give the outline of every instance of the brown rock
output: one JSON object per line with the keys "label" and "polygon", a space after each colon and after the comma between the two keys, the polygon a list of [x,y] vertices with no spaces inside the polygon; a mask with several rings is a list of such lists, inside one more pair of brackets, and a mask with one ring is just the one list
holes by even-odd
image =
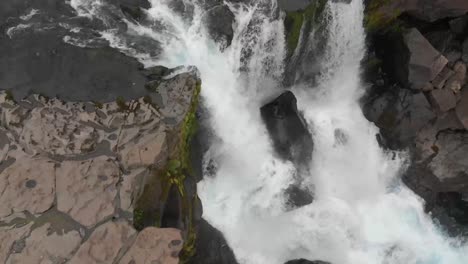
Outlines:
{"label": "brown rock", "polygon": [[456,107],[456,98],[454,94],[451,90],[445,88],[443,89],[437,89],[430,92],[430,100],[433,105],[440,111],[443,112],[447,112],[447,111]]}
{"label": "brown rock", "polygon": [[404,36],[404,40],[410,53],[409,69],[408,80],[412,88],[417,89],[421,89],[426,83],[435,79],[448,63],[448,60],[430,44],[428,40],[416,29],[412,28]]}
{"label": "brown rock", "polygon": [[122,176],[123,179],[119,194],[120,194],[120,206],[123,211],[133,212],[134,207],[135,203],[142,193],[145,185],[147,183],[147,179],[149,175],[149,170],[144,168],[140,169],[133,170],[130,174]]}
{"label": "brown rock", "polygon": [[9,227],[0,227],[0,263],[6,263],[10,253],[10,250],[15,242],[16,241],[20,241],[18,240],[23,239],[29,235],[31,226],[32,226],[32,223],[31,223],[27,225],[19,228]]}
{"label": "brown rock", "polygon": [[166,141],[166,134],[163,130],[162,126],[158,131],[154,131],[153,133],[149,133],[141,138],[140,137],[136,143],[131,142],[127,143],[121,153],[122,158],[122,162],[125,168],[128,169],[139,167],[148,167],[154,165],[160,158],[161,154],[165,153]]}
{"label": "brown rock", "polygon": [[54,233],[50,234],[48,230],[51,224],[46,224],[34,230],[31,234],[25,241],[24,249],[20,252],[11,255],[6,263],[9,264],[21,264],[25,263],[32,264],[55,263],[63,263],[71,257],[72,252],[76,250],[81,242],[81,237],[77,231],[71,231],[62,235]]}
{"label": "brown rock", "polygon": [[118,167],[112,159],[104,156],[100,156],[92,160],[82,161],[68,161],[62,162],[60,168],[57,169],[57,202],[58,210],[68,214],[79,223],[87,227],[91,227],[115,213],[115,199],[117,195],[117,183],[119,180],[120,172]]}
{"label": "brown rock", "polygon": [[55,174],[54,163],[44,159],[32,159],[24,157],[20,162],[16,162],[12,165],[4,170],[0,175],[0,218],[7,216],[15,212],[27,211],[33,214],[42,213],[52,207],[55,196]]}
{"label": "brown rock", "polygon": [[183,245],[181,234],[179,230],[170,228],[164,229],[149,227],[139,233],[135,242],[132,246],[119,262],[121,264],[135,263],[142,264],[164,263],[165,264],[175,264],[179,263],[178,255]]}
{"label": "brown rock", "polygon": [[72,264],[110,264],[114,263],[120,251],[127,245],[129,245],[133,242],[136,231],[126,222],[120,221],[118,222],[108,222],[98,227],[91,235],[87,241],[83,244],[81,246],[69,263]]}
{"label": "brown rock", "polygon": [[447,80],[454,75],[454,71],[453,71],[448,67],[444,67],[444,68],[436,77],[432,82],[435,88],[440,89],[442,89],[444,86]]}
{"label": "brown rock", "polygon": [[451,90],[454,94],[458,94],[460,92],[461,88],[461,83],[460,81],[455,79],[456,80],[451,80],[446,84],[445,89]]}

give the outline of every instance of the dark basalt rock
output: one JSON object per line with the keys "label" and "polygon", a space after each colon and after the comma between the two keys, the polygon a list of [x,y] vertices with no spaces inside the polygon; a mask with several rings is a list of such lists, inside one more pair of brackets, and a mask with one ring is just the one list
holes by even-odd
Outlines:
{"label": "dark basalt rock", "polygon": [[[289,11],[296,11],[301,10],[305,8],[313,2],[316,0],[279,0],[278,2],[279,6],[282,10]],[[345,3],[349,4],[353,0],[331,0],[332,2],[337,3]]]}
{"label": "dark basalt rock", "polygon": [[183,216],[182,207],[182,201],[181,196],[177,187],[177,186],[173,185],[170,189],[166,203],[162,212],[161,223],[161,228],[172,228],[183,229],[183,223],[182,214]]}
{"label": "dark basalt rock", "polygon": [[458,222],[465,225],[468,225],[468,201],[467,197],[463,197],[462,193],[452,192],[438,193],[436,200],[436,204],[441,206],[446,209],[449,216],[454,218]]}
{"label": "dark basalt rock", "polygon": [[311,261],[303,259],[299,259],[297,260],[292,260],[285,263],[286,264],[330,264],[330,263],[322,261]]}
{"label": "dark basalt rock", "polygon": [[296,208],[304,206],[312,203],[314,198],[311,191],[300,187],[295,185],[291,185],[285,190],[286,203],[289,208]]}
{"label": "dark basalt rock", "polygon": [[271,102],[263,106],[260,110],[267,129],[273,142],[273,145],[278,155],[285,160],[289,160],[298,165],[303,165],[310,161],[313,148],[313,141],[306,124],[297,108],[297,101],[293,93],[288,90]]}
{"label": "dark basalt rock", "polygon": [[234,255],[233,251],[228,246],[226,241],[221,232],[216,229],[212,226],[206,221],[202,219],[198,224],[197,228],[196,253],[188,262],[190,264],[238,264]]}
{"label": "dark basalt rock", "polygon": [[414,93],[408,90],[396,87],[392,87],[392,89],[378,96],[364,107],[364,113],[368,119],[374,122],[380,129],[382,134],[386,140],[387,147],[394,149],[402,149],[408,147],[414,147],[414,141],[418,132],[428,123],[436,117],[427,99],[423,93]]}
{"label": "dark basalt rock", "polygon": [[209,33],[214,40],[221,45],[221,48],[225,48],[231,45],[234,33],[232,27],[235,19],[234,15],[231,11],[228,6],[224,5],[218,5],[208,10],[204,19],[208,29]]}
{"label": "dark basalt rock", "polygon": [[279,0],[278,3],[281,9],[285,10],[286,11],[294,11],[301,10],[307,7],[312,1],[313,0]]}
{"label": "dark basalt rock", "polygon": [[[144,86],[147,80],[141,71],[143,67],[136,59],[126,56],[118,50],[109,47],[108,43],[94,32],[106,29],[109,26],[116,29],[127,30],[118,6],[122,4],[137,8],[150,7],[143,1],[118,0],[108,1],[109,7],[102,16],[108,18],[109,25],[98,19],[91,20],[84,17],[76,17],[75,11],[63,1],[53,0],[44,1],[6,0],[0,2],[0,54],[2,58],[0,65],[0,80],[3,89],[9,89],[17,99],[23,98],[32,93],[37,93],[49,97],[58,97],[64,100],[85,101],[89,100],[102,102],[115,100],[118,96],[127,99],[142,97],[147,94]],[[65,43],[64,39],[71,37],[82,43],[87,43],[88,48],[84,48]],[[33,9],[41,10],[29,20],[25,22],[18,17],[26,14]],[[83,29],[78,33],[74,33],[60,25],[67,25],[71,28],[78,27]],[[30,24],[28,28],[14,30],[13,28],[20,24]],[[138,46],[141,41],[136,41]]]}

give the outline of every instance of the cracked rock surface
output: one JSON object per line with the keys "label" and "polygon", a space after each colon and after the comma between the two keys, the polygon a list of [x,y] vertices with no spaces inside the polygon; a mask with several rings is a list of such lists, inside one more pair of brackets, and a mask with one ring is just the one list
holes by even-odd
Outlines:
{"label": "cracked rock surface", "polygon": [[189,109],[198,79],[193,72],[186,72],[161,80],[158,90],[146,97],[124,102],[119,100],[107,103],[62,101],[55,98],[50,99],[39,95],[32,95],[18,102],[13,101],[6,93],[0,93],[0,263],[55,263],[91,264],[96,263],[178,263],[178,256],[183,244],[181,233],[178,229],[149,227],[139,232],[133,228],[133,211],[136,201],[141,194],[153,170],[166,165],[171,139],[180,127]]}

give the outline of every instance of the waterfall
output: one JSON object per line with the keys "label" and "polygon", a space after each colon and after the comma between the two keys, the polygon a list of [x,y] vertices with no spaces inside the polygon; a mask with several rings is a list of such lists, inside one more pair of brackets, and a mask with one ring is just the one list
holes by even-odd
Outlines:
{"label": "waterfall", "polygon": [[[455,239],[447,238],[423,209],[423,201],[402,184],[398,176],[405,170],[406,153],[386,152],[380,148],[376,140],[377,128],[364,117],[358,101],[365,91],[360,81],[360,62],[365,53],[362,0],[354,0],[349,4],[330,2],[325,7],[328,39],[317,87],[298,82],[292,89],[297,96],[299,110],[303,112],[314,139],[315,145],[306,184],[316,193],[313,204],[287,211],[283,194],[297,172],[292,163],[280,160],[275,155],[267,132],[260,118],[259,107],[273,95],[282,90],[281,79],[284,73],[285,47],[283,15],[278,15],[276,0],[260,0],[229,5],[235,16],[234,37],[231,46],[221,51],[211,39],[203,22],[204,10],[193,1],[183,0],[186,9],[192,12],[187,16],[175,11],[171,6],[171,0],[151,0],[152,7],[146,12],[152,23],[140,24],[127,21],[129,32],[103,31],[101,35],[111,42],[112,46],[138,58],[147,65],[160,64],[170,67],[181,65],[195,65],[198,69],[203,83],[201,97],[209,115],[209,124],[214,136],[203,162],[216,168],[214,175],[206,171],[204,180],[198,184],[198,191],[204,207],[204,218],[223,233],[240,264],[282,264],[288,260],[301,258],[328,261],[335,264],[462,264],[468,263],[468,246]],[[162,53],[155,57],[148,51],[140,51],[130,47],[125,38],[130,34],[152,39],[160,46]],[[81,15],[98,17],[104,7],[102,1],[72,0],[72,5]]]}

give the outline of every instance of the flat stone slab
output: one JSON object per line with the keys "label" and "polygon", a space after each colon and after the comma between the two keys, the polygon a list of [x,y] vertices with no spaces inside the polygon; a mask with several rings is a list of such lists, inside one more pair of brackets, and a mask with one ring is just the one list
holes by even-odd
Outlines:
{"label": "flat stone slab", "polygon": [[29,237],[25,239],[24,246],[19,252],[10,255],[6,263],[11,264],[29,263],[31,264],[54,263],[64,263],[78,247],[81,242],[80,234],[76,231],[72,231],[60,235],[55,233],[49,234],[49,230],[50,224],[47,224],[34,230]]}
{"label": "flat stone slab", "polygon": [[131,245],[136,236],[136,230],[125,221],[114,222],[110,221],[100,226],[95,230],[84,244],[82,244],[78,251],[70,261],[69,264],[90,264],[92,263],[109,264],[115,263],[115,261],[122,249]]}
{"label": "flat stone slab", "polygon": [[121,264],[135,263],[142,264],[164,263],[165,264],[178,264],[179,260],[178,256],[183,245],[183,241],[179,230],[170,228],[164,229],[149,227],[139,233],[135,242],[132,246],[119,262]]}
{"label": "flat stone slab", "polygon": [[91,227],[95,225],[99,222],[113,215],[116,209],[115,202],[117,194],[117,182],[119,181],[120,173],[119,168],[115,161],[105,156],[101,156],[92,160],[84,161],[63,161],[57,171],[57,206],[59,211],[69,214],[74,219],[81,224],[87,227]]}
{"label": "flat stone slab", "polygon": [[32,214],[43,213],[52,207],[55,197],[55,164],[46,159],[40,159],[24,158],[20,162],[16,162],[11,166],[5,169],[0,175],[0,219],[16,212],[27,211]]}

